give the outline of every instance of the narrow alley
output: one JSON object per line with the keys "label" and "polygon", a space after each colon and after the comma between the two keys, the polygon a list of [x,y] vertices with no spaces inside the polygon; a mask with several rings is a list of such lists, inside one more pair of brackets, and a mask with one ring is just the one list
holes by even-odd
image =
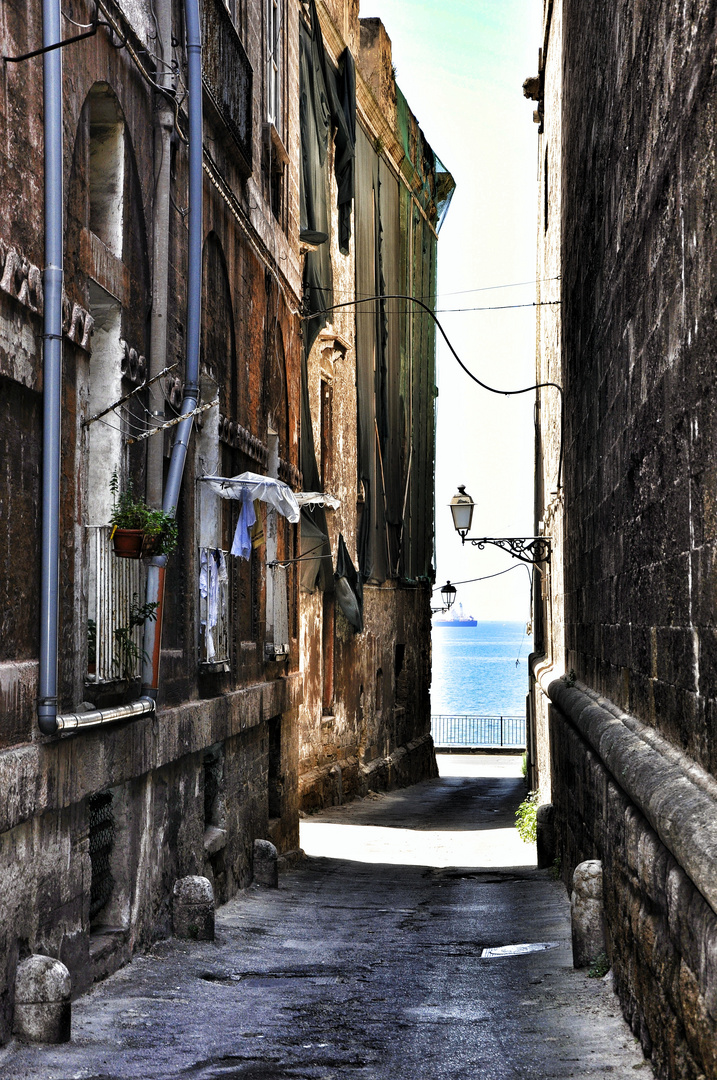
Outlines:
{"label": "narrow alley", "polygon": [[[441,778],[322,812],[301,822],[306,861],[282,874],[278,890],[252,886],[218,910],[215,942],[163,941],[73,1003],[72,1042],[58,1046],[24,1046],[14,1041],[0,1051],[0,1076],[9,1080],[111,1080],[191,1077],[195,1080],[260,1080],[356,1078],[416,1080],[494,1080],[653,1075],[624,1020],[606,979],[592,979],[572,968],[568,901],[562,884],[534,866],[534,848],[521,842],[513,826],[515,809],[525,792],[518,756],[440,756]],[[537,951],[489,956],[483,950],[530,944],[545,946]]]}

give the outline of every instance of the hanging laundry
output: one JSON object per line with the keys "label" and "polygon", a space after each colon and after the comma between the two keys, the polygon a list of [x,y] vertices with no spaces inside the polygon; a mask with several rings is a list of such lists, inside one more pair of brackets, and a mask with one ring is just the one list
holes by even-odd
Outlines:
{"label": "hanging laundry", "polygon": [[297,500],[289,485],[276,478],[265,476],[251,472],[245,472],[233,477],[226,477],[207,475],[200,477],[214,491],[222,497],[228,499],[243,500],[245,495],[252,499],[258,499],[269,504],[292,523],[298,523],[300,514]]}
{"label": "hanging laundry", "polygon": [[203,549],[200,553],[200,564],[199,587],[201,597],[207,602],[204,608],[205,616],[199,620],[205,632],[206,652],[206,660],[211,663],[216,655],[216,631],[222,606],[222,587],[228,583],[228,573],[225,554],[221,549]]}
{"label": "hanging laundry", "polygon": [[242,492],[241,508],[230,553],[235,556],[248,559],[252,548],[252,540],[250,530],[257,520],[253,501],[249,492]]}

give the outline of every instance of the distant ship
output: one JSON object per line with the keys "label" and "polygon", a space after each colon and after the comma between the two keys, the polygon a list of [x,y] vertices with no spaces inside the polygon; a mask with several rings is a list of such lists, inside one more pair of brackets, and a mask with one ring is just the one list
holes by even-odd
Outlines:
{"label": "distant ship", "polygon": [[460,627],[464,628],[477,626],[477,620],[470,615],[464,613],[462,604],[457,604],[457,610],[438,617],[434,620],[434,626],[447,627]]}

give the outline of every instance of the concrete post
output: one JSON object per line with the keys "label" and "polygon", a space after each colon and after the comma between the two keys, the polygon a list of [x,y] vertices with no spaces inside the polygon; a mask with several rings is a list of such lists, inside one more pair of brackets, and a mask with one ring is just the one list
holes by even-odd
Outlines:
{"label": "concrete post", "polygon": [[539,869],[549,868],[555,863],[556,849],[554,819],[554,808],[552,803],[547,803],[537,807],[536,819],[537,865]]}
{"label": "concrete post", "polygon": [[573,876],[573,890],[571,896],[571,921],[573,952],[573,963],[575,968],[587,967],[600,954],[606,952],[602,881],[602,863],[598,860],[587,860],[576,866]]}
{"label": "concrete post", "polygon": [[15,991],[14,1034],[21,1040],[31,1042],[60,1043],[69,1041],[71,1036],[71,978],[67,967],[58,960],[44,955],[35,954],[19,964],[16,972]]}
{"label": "concrete post", "polygon": [[268,840],[256,839],[254,843],[253,880],[257,884],[274,888],[278,888],[278,866],[277,861],[278,855],[276,847]]}
{"label": "concrete post", "polygon": [[214,901],[212,885],[205,876],[187,876],[175,882],[173,892],[173,923],[174,935],[179,938],[206,941],[214,940],[215,924]]}

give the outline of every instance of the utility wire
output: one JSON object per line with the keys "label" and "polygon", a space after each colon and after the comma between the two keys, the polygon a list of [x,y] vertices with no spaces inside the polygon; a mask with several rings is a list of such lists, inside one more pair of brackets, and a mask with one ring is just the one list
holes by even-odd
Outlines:
{"label": "utility wire", "polygon": [[479,287],[447,293],[439,292],[439,296],[461,295],[478,292],[499,290],[503,289],[527,286],[530,285],[541,284],[545,282],[560,280],[560,275],[541,279],[534,279],[530,281],[497,285]]}
{"label": "utility wire", "polygon": [[[429,294],[419,294],[415,299],[435,301],[439,298],[471,294],[486,291],[494,291],[511,288],[522,287],[560,280],[560,274],[556,276],[540,279],[496,285],[469,288],[469,289],[447,292],[439,290]],[[343,296],[356,296],[370,298],[373,294],[345,290],[323,289],[325,293],[330,294],[335,298]]]}
{"label": "utility wire", "polygon": [[482,311],[513,310],[511,309],[555,305],[561,304],[561,300],[554,300],[552,301],[546,301],[507,305],[476,307],[469,307],[449,309],[435,309],[441,313],[471,312]]}
{"label": "utility wire", "polygon": [[[526,565],[523,563],[517,563],[504,570],[498,572],[483,576],[456,582],[451,581],[450,584],[455,586],[483,581],[500,576],[518,568],[522,565]],[[435,586],[432,591],[433,592],[440,591],[444,586]]]}
{"label": "utility wire", "polygon": [[372,297],[351,300],[328,306],[324,309],[301,316],[304,322],[328,314],[337,309],[376,301],[395,300],[404,300],[416,304],[427,313],[433,320],[450,351],[461,368],[477,385],[489,392],[504,396],[513,396],[548,387],[556,389],[560,395],[560,431],[561,429],[557,489],[561,490],[562,464],[563,460],[564,400],[563,388],[559,384],[548,381],[535,384],[516,390],[502,390],[490,386],[474,375],[461,359],[433,310],[417,298],[404,294],[378,294]]}

